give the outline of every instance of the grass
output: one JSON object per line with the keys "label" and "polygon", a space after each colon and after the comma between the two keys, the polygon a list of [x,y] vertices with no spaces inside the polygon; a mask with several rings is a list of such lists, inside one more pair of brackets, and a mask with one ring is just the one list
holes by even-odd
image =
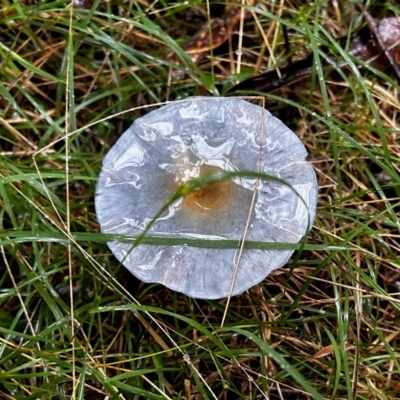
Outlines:
{"label": "grass", "polygon": [[[5,399],[169,399],[333,399],[391,399],[400,398],[400,333],[399,204],[398,79],[390,68],[381,71],[357,60],[347,52],[352,37],[366,23],[362,12],[351,1],[293,1],[246,3],[246,11],[223,45],[209,50],[201,63],[195,63],[185,51],[185,43],[196,36],[201,26],[223,15],[225,3],[186,2],[82,1],[88,8],[73,9],[67,1],[26,2],[2,1],[0,8],[0,296],[0,398]],[[132,121],[165,101],[177,100],[192,95],[222,95],[237,81],[312,53],[315,65],[309,78],[273,93],[244,93],[240,95],[264,95],[267,109],[287,122],[306,145],[320,185],[319,206],[315,223],[302,252],[296,252],[287,266],[272,273],[256,287],[230,300],[224,327],[220,327],[227,301],[198,301],[155,284],[143,284],[117,263],[106,246],[107,237],[100,234],[94,211],[94,188],[104,155]],[[399,14],[395,1],[369,2],[363,9],[378,19]],[[336,59],[347,61],[347,69],[323,72],[322,63]],[[241,45],[240,69],[235,61]],[[347,47],[337,40],[347,35]],[[285,35],[289,38],[290,49],[285,48]]]}

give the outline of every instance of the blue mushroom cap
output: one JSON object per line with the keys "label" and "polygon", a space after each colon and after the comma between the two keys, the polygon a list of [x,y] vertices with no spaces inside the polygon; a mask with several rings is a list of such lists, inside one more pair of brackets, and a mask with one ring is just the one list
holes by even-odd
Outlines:
{"label": "blue mushroom cap", "polygon": [[[97,217],[103,233],[140,235],[180,185],[195,177],[218,170],[233,171],[259,171],[280,178],[288,184],[266,180],[259,181],[255,189],[255,179],[239,177],[215,183],[178,200],[158,219],[149,231],[147,235],[188,239],[241,240],[249,216],[254,190],[256,190],[254,206],[251,211],[246,240],[291,243],[298,243],[314,222],[318,191],[314,170],[306,160],[307,151],[297,136],[280,121],[263,108],[243,100],[232,98],[192,97],[186,100],[168,104],[136,120],[106,155],[96,188],[95,202]],[[192,297],[206,299],[224,298],[229,295],[239,249],[205,248],[182,245],[158,245],[140,244],[133,249],[130,243],[113,241],[108,244],[115,256],[135,276],[145,282],[157,282]],[[263,280],[271,271],[285,265],[294,250],[266,250],[244,249],[231,295],[239,294]]]}

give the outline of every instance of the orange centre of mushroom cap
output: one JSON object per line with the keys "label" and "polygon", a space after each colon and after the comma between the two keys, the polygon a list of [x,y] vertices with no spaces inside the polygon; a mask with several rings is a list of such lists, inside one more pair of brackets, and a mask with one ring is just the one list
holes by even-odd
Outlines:
{"label": "orange centre of mushroom cap", "polygon": [[[187,209],[198,212],[211,213],[220,210],[226,206],[229,202],[233,193],[235,184],[231,179],[216,182],[194,191],[185,197],[184,196],[182,206]],[[200,176],[221,170],[220,168],[207,165],[200,166]]]}

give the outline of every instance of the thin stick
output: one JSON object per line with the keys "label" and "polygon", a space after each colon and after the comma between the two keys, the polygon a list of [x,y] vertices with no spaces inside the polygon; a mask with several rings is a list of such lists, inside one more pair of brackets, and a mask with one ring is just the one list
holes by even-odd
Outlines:
{"label": "thin stick", "polygon": [[[66,194],[66,230],[69,235],[71,234],[70,223],[70,204],[69,200],[70,196],[69,187],[69,141],[68,134],[70,130],[70,122],[69,111],[70,113],[69,101],[74,102],[74,95],[70,93],[75,89],[70,86],[70,77],[73,60],[71,57],[67,57],[66,86],[65,122],[65,132],[64,136],[65,144],[65,172]],[[67,246],[68,262],[69,287],[70,295],[71,334],[71,346],[72,390],[71,399],[75,400],[76,396],[77,386],[79,383],[76,378],[76,361],[75,338],[74,298],[72,260],[72,246],[70,241]],[[73,19],[74,7],[72,2],[69,7],[69,43],[72,44],[73,32],[72,28],[73,24]],[[68,53],[73,56],[73,52]]]}
{"label": "thin stick", "polygon": [[[241,67],[242,50],[243,38],[244,20],[245,8],[241,6],[240,15],[239,35],[238,42],[238,50],[236,51],[237,59],[237,66],[236,73],[240,75]],[[242,0],[242,6],[245,5],[245,0]]]}
{"label": "thin stick", "polygon": [[[244,247],[245,242],[251,220],[251,215],[253,211],[258,191],[259,182],[259,178],[257,178],[254,186],[252,198],[245,226],[240,245],[240,247],[236,263],[235,264],[235,269],[234,274],[232,279],[228,297],[223,316],[221,324],[221,328],[223,327],[226,317],[230,301],[236,280],[240,262],[243,253]],[[259,173],[261,168],[262,152],[262,145],[264,134],[265,97],[262,98],[263,106],[261,116],[261,128],[260,141],[257,172]]]}

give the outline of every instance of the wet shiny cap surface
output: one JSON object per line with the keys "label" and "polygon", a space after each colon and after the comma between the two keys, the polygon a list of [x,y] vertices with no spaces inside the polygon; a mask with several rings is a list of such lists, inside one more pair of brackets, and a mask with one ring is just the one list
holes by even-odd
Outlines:
{"label": "wet shiny cap surface", "polygon": [[[286,184],[264,181],[259,182],[246,240],[274,242],[297,243],[307,232],[308,223],[312,226],[315,216],[318,188],[313,168],[305,159],[307,155],[306,149],[295,134],[266,110],[247,101],[231,98],[193,97],[184,101],[168,104],[136,120],[106,155],[96,188],[95,202],[97,217],[103,233],[139,235],[180,185],[195,177],[214,171],[258,171],[259,156],[261,147],[260,171],[283,179],[300,194],[304,202]],[[116,257],[135,276],[145,282],[156,282],[195,298],[216,299],[228,296],[235,268],[238,249],[201,248],[182,245],[140,245],[133,249],[130,243],[110,242],[109,247]],[[147,235],[188,239],[238,240],[242,238],[249,213],[255,185],[255,179],[234,178],[207,186],[177,201],[155,222]],[[239,294],[261,281],[273,270],[285,265],[293,250],[261,250],[245,249],[240,260],[238,272],[232,294]]]}

